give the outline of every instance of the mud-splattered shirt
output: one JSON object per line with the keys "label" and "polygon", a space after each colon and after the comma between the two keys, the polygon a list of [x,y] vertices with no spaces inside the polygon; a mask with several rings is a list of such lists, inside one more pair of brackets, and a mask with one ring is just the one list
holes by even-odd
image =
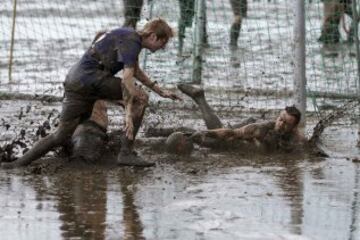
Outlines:
{"label": "mud-splattered shirt", "polygon": [[103,75],[95,72],[100,70],[111,75],[114,75],[126,67],[134,67],[138,60],[138,57],[141,50],[141,37],[133,28],[117,28],[102,35],[93,43],[91,47],[83,56],[78,64],[78,72],[81,76],[81,81],[87,85],[102,80],[98,77]]}

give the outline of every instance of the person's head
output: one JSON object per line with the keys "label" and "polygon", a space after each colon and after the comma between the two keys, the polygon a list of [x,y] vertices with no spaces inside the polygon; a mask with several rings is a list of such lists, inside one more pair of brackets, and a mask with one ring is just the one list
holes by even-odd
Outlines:
{"label": "person's head", "polygon": [[143,29],[139,31],[139,33],[142,38],[142,43],[143,47],[148,49],[153,52],[157,51],[157,50],[165,48],[166,45],[170,38],[174,37],[174,33],[172,29],[167,23],[166,21],[160,18],[156,18],[156,19],[151,20],[144,25]]}
{"label": "person's head", "polygon": [[301,119],[301,112],[294,106],[288,106],[283,110],[281,111],[277,119],[276,120],[275,126],[275,130],[282,133],[288,133],[293,131],[298,125]]}

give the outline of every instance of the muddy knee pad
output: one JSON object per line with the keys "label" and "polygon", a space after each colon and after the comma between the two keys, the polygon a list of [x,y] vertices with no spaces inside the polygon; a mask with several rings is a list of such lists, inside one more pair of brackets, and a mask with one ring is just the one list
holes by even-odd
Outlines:
{"label": "muddy knee pad", "polygon": [[106,131],[99,126],[95,123],[91,121],[86,121],[78,126],[74,133],[72,137],[72,151],[71,158],[75,159],[79,159],[90,163],[94,163],[100,161],[101,157],[105,150],[107,142],[107,138]]}

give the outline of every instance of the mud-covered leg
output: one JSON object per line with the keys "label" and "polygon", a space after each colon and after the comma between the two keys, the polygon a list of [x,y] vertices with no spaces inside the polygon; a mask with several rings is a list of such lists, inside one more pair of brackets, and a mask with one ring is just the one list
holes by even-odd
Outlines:
{"label": "mud-covered leg", "polygon": [[208,129],[213,129],[220,128],[223,126],[220,120],[213,110],[209,105],[205,99],[204,90],[200,88],[197,88],[188,84],[178,84],[178,89],[190,97],[196,102],[199,107],[206,125]]}
{"label": "mud-covered leg", "polygon": [[241,27],[241,23],[242,19],[241,16],[237,15],[234,18],[234,20],[231,26],[230,33],[230,46],[235,47],[237,47],[237,43],[240,33]]}
{"label": "mud-covered leg", "polygon": [[206,147],[216,149],[223,149],[229,146],[225,140],[224,142],[221,138],[219,139],[217,135],[210,133],[212,132],[201,131],[197,131],[190,136],[191,141],[203,147]]}
{"label": "mud-covered leg", "polygon": [[240,0],[240,8],[241,16],[245,18],[247,17],[248,5],[247,0]]}
{"label": "mud-covered leg", "polygon": [[344,13],[348,15],[352,19],[350,29],[348,33],[347,40],[349,43],[353,43],[355,38],[355,24],[358,24],[358,22],[354,21],[353,10],[352,5],[352,1],[350,0],[345,0],[344,7]]}
{"label": "mud-covered leg", "polygon": [[123,0],[124,8],[125,21],[123,25],[125,27],[131,27],[135,29],[136,29],[137,22],[140,20],[141,11],[143,4],[143,0]]}
{"label": "mud-covered leg", "polygon": [[180,12],[180,18],[178,22],[178,39],[179,43],[178,48],[178,55],[181,56],[183,52],[183,48],[185,35],[186,27],[188,27],[192,25],[192,21],[194,14],[194,0],[179,0]]}
{"label": "mud-covered leg", "polygon": [[340,40],[339,23],[340,23],[341,17],[344,13],[344,6],[337,0],[327,0],[329,1],[324,1],[324,19],[320,37],[318,40],[326,44],[333,43],[331,44],[338,43]]}
{"label": "mud-covered leg", "polygon": [[185,35],[185,26],[181,19],[179,19],[178,28],[178,56],[182,56],[183,52],[183,48]]}
{"label": "mud-covered leg", "polygon": [[79,122],[79,118],[77,119],[65,122],[61,122],[57,130],[53,133],[41,139],[28,151],[20,158],[13,162],[7,163],[2,163],[2,168],[12,168],[24,166],[28,165],[32,162],[36,160],[44,155],[55,147],[62,145],[66,140],[70,139]]}
{"label": "mud-covered leg", "polygon": [[[205,10],[204,14],[205,18],[204,16],[204,22],[202,32],[203,30],[203,35],[202,33],[203,38],[202,41],[203,47],[208,48],[209,46],[208,38],[207,29],[207,19],[206,8],[203,10],[204,12]],[[206,4],[205,6],[206,7]]]}
{"label": "mud-covered leg", "polygon": [[353,21],[353,18],[352,21],[348,35],[348,39],[346,40],[350,43],[353,43],[355,38],[355,28],[354,24],[359,24],[354,22],[356,21]]}
{"label": "mud-covered leg", "polygon": [[237,47],[237,42],[240,34],[242,22],[242,18],[246,16],[247,14],[247,1],[245,0],[230,0],[232,10],[234,15],[233,22],[230,29],[230,46],[235,47]]}
{"label": "mud-covered leg", "polygon": [[[131,139],[125,136],[122,136],[121,141],[121,148],[120,152],[118,156],[118,162],[117,160],[118,165],[135,166],[143,167],[147,167],[155,165],[154,163],[148,162],[144,160],[133,151],[134,140],[142,123],[143,118],[146,108],[148,104],[148,96],[143,90],[139,89],[146,97],[145,101],[137,99],[132,99],[132,101],[130,109],[125,109],[132,112],[127,116],[131,116],[132,120],[133,128],[133,138]],[[128,103],[125,104],[128,105]]]}

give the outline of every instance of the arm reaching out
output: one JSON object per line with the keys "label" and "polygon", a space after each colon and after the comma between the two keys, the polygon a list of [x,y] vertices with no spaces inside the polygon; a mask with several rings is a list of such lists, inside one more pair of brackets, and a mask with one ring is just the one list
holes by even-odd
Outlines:
{"label": "arm reaching out", "polygon": [[233,139],[235,133],[234,130],[230,129],[220,128],[222,129],[217,129],[202,131],[195,132],[191,137],[191,139],[195,142],[199,144],[201,144],[206,141],[204,140],[207,138],[211,138],[219,140],[228,141],[229,141],[232,139]]}
{"label": "arm reaching out", "polygon": [[230,141],[238,139],[248,140],[255,139],[262,140],[265,136],[266,134],[268,129],[265,124],[252,123],[254,124],[250,124],[243,126],[244,127],[234,129],[222,128],[211,130],[201,131],[194,133],[191,137],[195,142],[200,143],[204,141],[206,137],[224,141]]}
{"label": "arm reaching out", "polygon": [[173,100],[181,100],[183,99],[176,94],[172,92],[167,90],[163,90],[158,86],[156,80],[155,82],[151,81],[149,77],[142,70],[137,63],[135,67],[134,76],[141,82],[150,89],[155,92],[162,97],[167,98],[169,98]]}

